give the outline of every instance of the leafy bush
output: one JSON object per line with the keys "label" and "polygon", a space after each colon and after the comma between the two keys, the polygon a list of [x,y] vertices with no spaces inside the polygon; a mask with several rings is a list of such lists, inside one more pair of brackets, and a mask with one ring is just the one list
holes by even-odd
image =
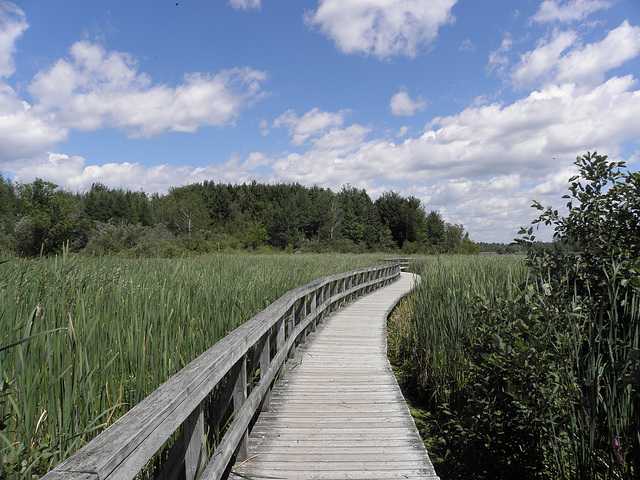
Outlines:
{"label": "leafy bush", "polygon": [[[443,457],[450,457],[440,475],[465,478],[637,479],[640,471],[640,174],[626,171],[624,162],[610,162],[593,152],[575,160],[580,173],[571,179],[566,214],[534,202],[541,214],[529,229],[522,229],[518,243],[528,249],[529,276],[527,282],[485,292],[475,286],[476,300],[461,303],[470,313],[467,318],[460,313],[461,299],[468,295],[469,284],[452,281],[443,286],[425,276],[424,286],[415,291],[423,296],[416,301],[416,326],[412,327],[421,343],[408,352],[422,351],[414,370],[437,408]],[[554,227],[554,245],[568,245],[572,248],[537,248],[533,228],[541,223]],[[443,299],[456,299],[447,306]]]}

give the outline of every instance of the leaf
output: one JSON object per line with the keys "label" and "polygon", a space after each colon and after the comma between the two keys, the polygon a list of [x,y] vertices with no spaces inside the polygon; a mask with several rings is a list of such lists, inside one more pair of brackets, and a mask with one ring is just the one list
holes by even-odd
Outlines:
{"label": "leaf", "polygon": [[21,339],[4,346],[0,347],[0,352],[30,341],[34,339],[54,332],[64,330],[68,328],[65,327],[49,330],[32,335]]}

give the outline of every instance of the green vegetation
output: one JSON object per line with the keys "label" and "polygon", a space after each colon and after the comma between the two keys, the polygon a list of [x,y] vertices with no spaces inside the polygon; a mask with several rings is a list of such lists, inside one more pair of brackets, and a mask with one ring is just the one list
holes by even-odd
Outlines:
{"label": "green vegetation", "polygon": [[15,184],[0,176],[0,253],[15,253],[25,257],[60,253],[65,244],[71,251],[91,255],[116,254],[134,258],[147,257],[170,257],[242,250],[269,252],[281,251],[354,253],[401,250],[405,253],[447,252],[478,253],[478,249],[465,233],[463,226],[447,224],[438,211],[426,213],[416,197],[405,198],[394,192],[385,193],[373,203],[366,191],[346,185],[337,193],[318,187],[307,188],[297,184],[264,185],[256,183],[237,185],[208,182],[173,188],[165,195],[155,195],[109,188],[97,182],[88,192],[75,194],[58,188],[55,184],[38,179],[28,184]]}
{"label": "green vegetation", "polygon": [[50,258],[5,260],[0,263],[0,411],[0,477],[37,477],[85,444],[185,365],[238,325],[253,316],[290,289],[327,275],[382,263],[377,255],[239,255],[215,254],[175,260],[159,259],[83,258],[65,251],[62,255]]}
{"label": "green vegetation", "polygon": [[640,477],[640,220],[640,174],[624,171],[624,163],[609,163],[595,152],[576,159],[581,174],[571,179],[566,216],[537,202],[533,205],[542,212],[533,224],[544,223],[555,227],[554,243],[571,245],[570,249],[533,249],[534,227],[522,230],[519,242],[530,251],[525,261],[516,257],[432,258],[415,264],[423,281],[390,323],[390,351],[407,385],[418,393],[433,419],[429,424],[430,446],[438,460],[437,470],[443,478],[635,479]]}

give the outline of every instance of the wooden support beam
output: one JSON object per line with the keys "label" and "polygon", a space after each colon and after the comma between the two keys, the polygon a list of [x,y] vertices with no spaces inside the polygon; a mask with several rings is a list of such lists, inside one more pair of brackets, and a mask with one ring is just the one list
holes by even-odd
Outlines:
{"label": "wooden support beam", "polygon": [[[239,368],[237,368],[238,374],[235,380],[235,386],[233,394],[233,403],[235,411],[239,411],[247,399],[247,373],[246,358],[243,357],[239,362]],[[248,433],[246,430],[238,448],[237,457],[238,461],[242,461],[248,459]]]}
{"label": "wooden support beam", "polygon": [[[271,344],[268,331],[262,338],[259,346],[260,352],[260,358],[259,362],[260,368],[260,379],[263,380],[265,379],[265,374],[269,367],[271,360],[270,344]],[[267,412],[270,408],[271,389],[269,388],[266,393],[263,402],[262,410]]]}
{"label": "wooden support beam", "polygon": [[205,442],[204,413],[201,403],[189,416],[184,423],[183,431],[184,445],[186,446],[184,455],[185,473],[186,480],[195,480],[199,471],[204,466],[203,463],[206,459],[204,449]]}

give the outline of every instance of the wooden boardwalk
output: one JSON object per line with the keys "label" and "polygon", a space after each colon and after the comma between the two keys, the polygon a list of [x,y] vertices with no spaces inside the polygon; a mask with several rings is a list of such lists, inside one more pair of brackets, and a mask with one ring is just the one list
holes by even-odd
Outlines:
{"label": "wooden boardwalk", "polygon": [[273,392],[269,410],[262,412],[250,435],[248,460],[234,467],[230,478],[311,479],[438,479],[394,376],[386,356],[386,318],[394,306],[412,287],[415,277],[404,272],[399,281],[367,295],[332,314],[302,348],[298,348],[295,358],[288,362],[282,380]]}

